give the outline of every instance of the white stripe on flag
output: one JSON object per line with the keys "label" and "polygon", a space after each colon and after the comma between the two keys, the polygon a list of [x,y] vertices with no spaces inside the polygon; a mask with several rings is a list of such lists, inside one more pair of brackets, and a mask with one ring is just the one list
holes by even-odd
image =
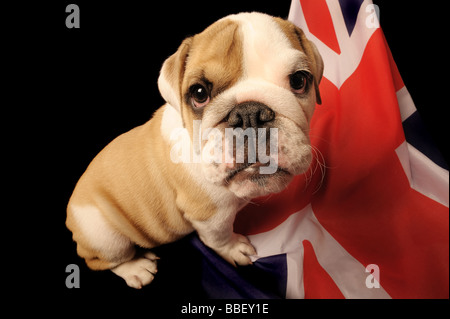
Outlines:
{"label": "white stripe on flag", "polygon": [[414,147],[405,141],[395,150],[411,186],[415,190],[449,208],[449,172],[437,165]]}
{"label": "white stripe on flag", "polygon": [[253,260],[268,256],[286,253],[288,272],[286,298],[304,298],[305,294],[303,287],[303,240],[309,240],[313,247],[319,263],[331,277],[341,291],[345,298],[391,298],[383,288],[370,289],[366,287],[366,280],[368,276],[364,266],[347,252],[328,232],[318,221],[310,204],[302,210],[293,214],[281,224],[270,231],[254,235],[248,236],[258,253]]}
{"label": "white stripe on flag", "polygon": [[401,118],[402,122],[404,121],[410,116],[417,110],[413,101],[405,85],[404,87],[397,91],[396,93],[399,106],[401,115]]}

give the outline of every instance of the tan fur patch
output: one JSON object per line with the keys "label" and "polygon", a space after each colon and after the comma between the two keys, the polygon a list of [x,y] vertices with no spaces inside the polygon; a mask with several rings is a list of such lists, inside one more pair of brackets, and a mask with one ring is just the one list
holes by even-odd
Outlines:
{"label": "tan fur patch", "polygon": [[180,110],[182,97],[180,91],[184,75],[186,60],[192,41],[192,37],[191,37],[184,40],[176,52],[167,59],[163,65],[158,82],[159,89],[164,99],[177,110]]}
{"label": "tan fur patch", "polygon": [[[186,65],[186,71],[181,88],[184,96],[191,86],[198,83],[212,86],[211,98],[212,99],[223,91],[236,83],[242,77],[242,63],[243,57],[241,36],[239,30],[239,23],[226,19],[215,23],[199,34],[194,36]],[[183,119],[187,129],[192,134],[193,119],[200,119],[192,110],[192,106],[188,103],[182,110]],[[182,103],[189,102],[183,99]]]}

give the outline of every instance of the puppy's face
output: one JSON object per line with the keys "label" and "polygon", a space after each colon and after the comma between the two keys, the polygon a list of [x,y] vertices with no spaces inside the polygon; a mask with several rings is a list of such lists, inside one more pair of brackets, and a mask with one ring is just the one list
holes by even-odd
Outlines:
{"label": "puppy's face", "polygon": [[309,125],[316,102],[321,103],[318,86],[323,70],[322,60],[315,46],[305,38],[302,30],[287,21],[257,13],[244,13],[227,17],[218,21],[199,34],[184,41],[176,53],[167,59],[163,66],[158,83],[162,95],[168,103],[178,111],[192,143],[193,150],[200,159],[205,177],[213,183],[226,186],[239,197],[251,198],[283,190],[295,175],[303,173],[308,169],[312,158],[309,137]]}

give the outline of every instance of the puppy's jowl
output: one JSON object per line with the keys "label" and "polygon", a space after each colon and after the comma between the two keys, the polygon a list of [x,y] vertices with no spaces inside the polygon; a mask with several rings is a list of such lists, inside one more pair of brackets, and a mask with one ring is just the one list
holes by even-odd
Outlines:
{"label": "puppy's jowl", "polygon": [[[95,270],[110,269],[125,280],[130,287],[139,288],[150,283],[157,272],[157,256],[150,251],[138,256],[134,247],[150,248],[176,240],[196,230],[201,240],[231,264],[246,265],[251,263],[249,256],[257,253],[246,237],[233,232],[233,223],[236,213],[253,198],[283,190],[295,175],[305,173],[312,159],[309,137],[309,125],[316,103],[320,103],[319,84],[323,70],[323,62],[314,44],[306,39],[302,30],[285,20],[258,13],[243,13],[222,18],[198,35],[185,39],[177,51],[164,62],[158,82],[159,89],[166,102],[147,123],[116,138],[97,155],[78,182],[68,205],[66,223],[76,241],[78,254],[85,259],[89,267]],[[176,131],[186,132],[184,140],[192,152],[190,161],[173,160],[178,140],[173,137]],[[247,132],[239,147],[238,138]]]}

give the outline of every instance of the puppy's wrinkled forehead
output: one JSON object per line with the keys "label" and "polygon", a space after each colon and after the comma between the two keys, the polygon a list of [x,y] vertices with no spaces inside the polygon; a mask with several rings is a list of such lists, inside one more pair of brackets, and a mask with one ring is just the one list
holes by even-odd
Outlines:
{"label": "puppy's wrinkled forehead", "polygon": [[[275,68],[284,62],[280,56],[281,50],[285,56],[286,49],[292,48],[291,44],[288,39],[288,32],[284,31],[274,18],[263,14],[245,14],[232,15],[218,21],[199,34],[194,37],[186,68],[186,77],[195,79],[203,77],[217,79],[222,82],[219,88],[225,85],[231,85],[243,76],[264,76],[264,72],[269,69]],[[268,78],[273,74],[267,74]]]}
{"label": "puppy's wrinkled forehead", "polygon": [[[264,14],[247,13],[237,14],[228,18],[240,24],[241,31],[243,35],[243,62],[246,78],[261,78],[272,81],[276,81],[277,77],[284,76],[286,72],[292,72],[299,68],[304,69],[307,65],[307,57],[302,51],[304,49],[298,46],[299,39],[291,39],[295,36],[293,30],[289,27],[292,24],[282,19],[272,17]],[[300,63],[305,63],[305,65],[297,65]]]}
{"label": "puppy's wrinkled forehead", "polygon": [[214,82],[212,95],[214,96],[243,78],[259,78],[281,85],[286,84],[285,77],[289,74],[298,70],[306,70],[315,75],[317,82],[321,75],[321,70],[316,70],[316,61],[308,40],[304,36],[302,31],[291,23],[279,18],[275,18],[265,14],[252,12],[254,13],[242,13],[228,16],[218,21],[193,38],[191,49],[186,64],[186,72],[182,90],[184,91],[197,81]]}

